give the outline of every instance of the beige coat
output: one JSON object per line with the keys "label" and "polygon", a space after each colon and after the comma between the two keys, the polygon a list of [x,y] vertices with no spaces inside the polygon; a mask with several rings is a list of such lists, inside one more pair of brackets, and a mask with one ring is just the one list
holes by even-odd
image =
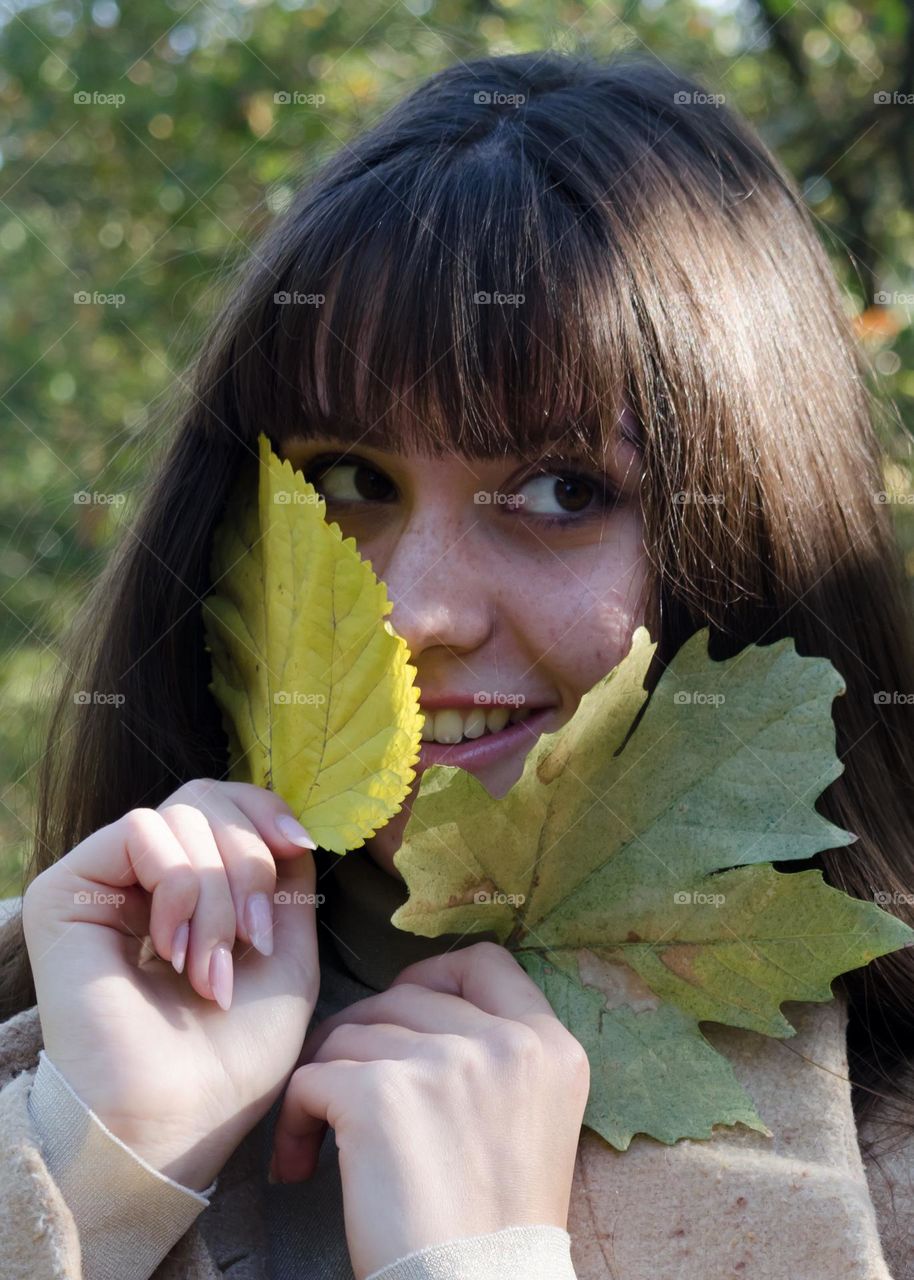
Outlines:
{"label": "beige coat", "polygon": [[[741,1127],[717,1129],[710,1141],[684,1140],[669,1147],[639,1135],[626,1153],[617,1152],[588,1130],[581,1133],[568,1226],[577,1280],[839,1280],[914,1280],[914,1133],[889,1126],[887,1103],[857,1134],[847,1076],[845,1004],[837,998],[826,1004],[786,1002],[782,1010],[798,1034],[784,1041],[710,1023],[702,1026],[707,1039],[728,1058],[774,1136],[770,1138]],[[36,1007],[0,1025],[0,1221],[12,1235],[2,1248],[3,1280],[81,1280],[79,1243],[72,1214],[48,1171],[26,1107],[43,1041]],[[246,1138],[221,1172],[214,1198],[155,1269],[153,1280],[265,1280],[263,1182],[257,1152]],[[369,920],[334,922],[367,933]],[[391,973],[413,956],[391,956]],[[416,947],[421,940],[400,934],[403,948]],[[450,1270],[439,1274],[477,1276],[477,1270]],[[377,885],[371,884],[364,897],[376,903]],[[346,903],[358,902],[353,883]],[[365,944],[366,964],[376,964]]]}
{"label": "beige coat", "polygon": [[[841,1004],[784,1007],[799,1033],[789,1041],[771,1040],[738,1030],[711,1028],[707,1035],[730,1058],[775,1135],[772,1140],[740,1128],[718,1130],[709,1142],[685,1140],[669,1147],[638,1137],[627,1153],[618,1154],[586,1130],[580,1142],[569,1224],[575,1270],[579,1280],[721,1280],[738,1275],[768,1280],[914,1280],[914,1141],[881,1143],[883,1154],[863,1167],[851,1115],[844,1048],[837,1030],[845,1025]],[[14,1253],[4,1247],[3,1280],[78,1280],[80,1249],[71,1213],[49,1174],[29,1123],[27,1097],[42,1043],[36,1007],[0,1026],[0,1220],[13,1225]],[[206,1244],[196,1221],[154,1272],[154,1280],[220,1280],[226,1274],[216,1260],[251,1255],[251,1269],[231,1272],[233,1279],[264,1276],[255,1260],[262,1255],[262,1205],[255,1191],[254,1152],[243,1142],[222,1172],[211,1207],[227,1236],[221,1249],[218,1231]],[[879,1141],[881,1125],[877,1118],[860,1136]],[[802,1102],[791,1111],[782,1102],[791,1089]]]}

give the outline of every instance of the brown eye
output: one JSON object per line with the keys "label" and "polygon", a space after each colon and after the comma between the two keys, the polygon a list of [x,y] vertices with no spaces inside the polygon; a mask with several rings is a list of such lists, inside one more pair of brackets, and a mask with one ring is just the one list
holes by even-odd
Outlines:
{"label": "brown eye", "polygon": [[340,502],[389,501],[394,488],[381,473],[359,461],[346,460],[332,461],[314,464],[303,472],[306,477],[325,498]]}
{"label": "brown eye", "polygon": [[517,511],[522,515],[547,517],[588,513],[596,498],[598,503],[604,487],[596,481],[574,474],[542,473],[531,478],[519,487],[519,492],[524,495],[524,501],[517,506]]}

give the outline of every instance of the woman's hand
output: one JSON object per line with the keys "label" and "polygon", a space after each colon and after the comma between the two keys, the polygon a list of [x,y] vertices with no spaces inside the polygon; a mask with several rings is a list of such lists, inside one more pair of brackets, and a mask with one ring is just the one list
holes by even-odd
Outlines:
{"label": "woman's hand", "polygon": [[[318,993],[314,859],[275,825],[291,812],[280,796],[254,785],[199,779],[183,785],[156,809],[137,808],[88,837],[29,884],[23,898],[23,927],[35,983],[45,1051],[82,1099],[119,1138],[163,1173],[200,1191],[209,1185],[241,1140],[275,1101],[298,1058]],[[265,895],[252,917],[244,909],[253,893]],[[158,955],[144,957],[141,943],[149,935]],[[254,949],[252,933],[267,953]]]}
{"label": "woman's hand", "polygon": [[274,1173],[283,1182],[307,1178],[313,1172],[326,1123],[334,1127],[339,1154],[348,1248],[357,1280],[417,1248],[524,1223],[566,1226],[576,1150],[589,1088],[589,1065],[584,1049],[557,1019],[543,994],[506,949],[488,941],[417,962],[404,969],[386,991],[362,1000],[321,1023],[305,1040],[299,1066],[289,1081],[274,1133]]}

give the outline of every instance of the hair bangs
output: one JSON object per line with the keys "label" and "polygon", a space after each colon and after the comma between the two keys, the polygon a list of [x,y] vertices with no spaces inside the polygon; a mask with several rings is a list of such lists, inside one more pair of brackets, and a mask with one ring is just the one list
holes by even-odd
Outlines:
{"label": "hair bangs", "polygon": [[631,354],[637,341],[632,319],[617,302],[623,280],[614,278],[608,228],[578,209],[524,159],[523,149],[505,133],[446,154],[427,166],[378,166],[339,185],[309,212],[303,250],[283,283],[274,346],[277,373],[299,400],[281,415],[283,437],[331,437],[434,456],[456,452],[471,457],[570,455],[598,460],[620,427]]}

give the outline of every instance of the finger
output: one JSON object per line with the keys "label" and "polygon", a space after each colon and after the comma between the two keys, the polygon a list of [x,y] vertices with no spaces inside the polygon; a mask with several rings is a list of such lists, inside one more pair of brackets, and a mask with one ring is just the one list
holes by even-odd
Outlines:
{"label": "finger", "polygon": [[393,1024],[412,1032],[464,1034],[468,1036],[484,1031],[501,1020],[460,997],[414,984],[402,983],[385,991],[352,1004],[323,1020],[305,1039],[299,1059],[300,1063],[316,1060],[325,1041],[343,1024]]}
{"label": "finger", "polygon": [[[63,923],[82,922],[102,924],[138,939],[151,935],[156,951],[171,961],[173,937],[178,924],[192,916],[200,893],[197,878],[185,849],[163,817],[154,809],[137,807],[105,827],[98,829],[33,881],[33,893],[57,895],[61,904],[54,903],[50,915]],[[151,896],[151,905],[137,886]]]}
{"label": "finger", "polygon": [[[234,904],[236,934],[265,955],[273,954],[273,902],[276,884],[276,866],[273,855],[254,822],[233,800],[226,786],[209,779],[196,779],[182,786],[160,808],[160,812],[182,802],[198,807],[208,821],[226,873],[230,893]],[[258,813],[258,820],[266,827],[263,813]],[[293,857],[301,856],[301,850],[297,848]]]}
{"label": "finger", "polygon": [[[307,831],[297,820],[291,807],[278,793],[254,784],[234,782],[218,782],[218,789],[242,811],[275,855],[285,859],[299,856],[303,849],[316,849],[316,843]],[[286,820],[292,818],[291,828]]]}
{"label": "finger", "polygon": [[354,1073],[364,1072],[364,1065],[358,1062],[337,1060],[332,1063],[309,1064],[295,1070],[290,1078],[274,1128],[271,1169],[276,1180],[288,1182],[309,1178],[316,1167],[321,1142],[326,1125],[335,1127],[344,1098],[350,1093]]}
{"label": "finger", "polygon": [[416,1057],[421,1050],[428,1049],[431,1039],[427,1034],[394,1024],[377,1023],[367,1024],[344,1023],[336,1026],[323,1042],[310,1061],[315,1062],[327,1062],[341,1060],[364,1062],[377,1061],[382,1059],[399,1060]]}
{"label": "finger", "polygon": [[198,993],[217,1002],[224,1009],[230,1008],[233,984],[232,950],[236,935],[235,907],[222,857],[207,817],[196,805],[177,799],[163,802],[158,811],[180,841],[197,876],[199,888],[197,905],[188,923],[186,965],[188,980]]}
{"label": "finger", "polygon": [[483,1010],[498,1017],[527,1022],[533,1026],[541,1026],[545,1015],[554,1022],[555,1016],[546,997],[507,949],[496,943],[485,941],[423,959],[404,968],[393,981],[390,990],[403,982],[425,986],[431,990],[457,995]]}
{"label": "finger", "polygon": [[[309,851],[298,850],[298,856],[279,863],[276,868],[276,890],[273,896],[274,942],[274,965],[281,964],[281,972],[277,977],[284,991],[291,989],[307,998],[313,1011],[319,992],[320,976],[316,930],[316,906],[323,898],[315,889],[316,869],[313,854]],[[246,982],[248,974],[239,972],[240,981]],[[257,978],[260,988],[264,990],[262,978]]]}

